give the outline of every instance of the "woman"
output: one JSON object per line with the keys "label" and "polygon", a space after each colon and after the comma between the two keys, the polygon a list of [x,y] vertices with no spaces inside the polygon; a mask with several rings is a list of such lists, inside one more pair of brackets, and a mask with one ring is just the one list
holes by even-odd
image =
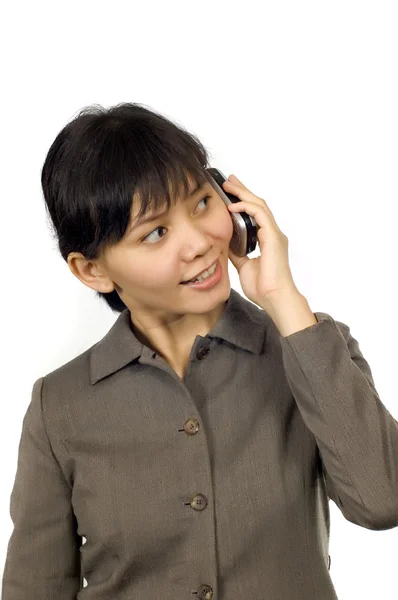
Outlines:
{"label": "woman", "polygon": [[[3,600],[171,599],[330,600],[338,598],[329,574],[329,498],[334,501],[347,520],[374,531],[398,526],[398,424],[379,399],[369,366],[348,326],[325,313],[311,311],[307,301],[295,286],[288,262],[288,239],[279,229],[267,204],[232,175],[223,187],[241,200],[228,208],[207,177],[208,154],[197,138],[161,115],[137,104],[123,104],[106,109],[96,105],[83,110],[58,134],[47,155],[41,176],[44,196],[61,254],[73,274],[119,315],[109,332],[88,350],[36,381],[24,420],[10,508],[14,529],[9,542],[3,580]],[[237,257],[229,247],[233,231],[232,212],[244,210],[256,219],[261,257]],[[228,257],[237,270],[246,299],[229,287]],[[216,263],[216,272],[203,285],[184,284]]]}

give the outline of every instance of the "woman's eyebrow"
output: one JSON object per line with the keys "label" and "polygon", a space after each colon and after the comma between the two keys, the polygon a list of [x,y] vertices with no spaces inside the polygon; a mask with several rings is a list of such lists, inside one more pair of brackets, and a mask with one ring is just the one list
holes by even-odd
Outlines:
{"label": "woman's eyebrow", "polygon": [[[168,212],[167,208],[165,210],[155,215],[146,215],[148,216],[143,215],[140,220],[134,219],[129,229],[130,230],[134,229],[148,222],[150,222],[162,216]],[[195,184],[194,188],[190,190],[189,194],[186,199],[189,199],[196,194],[199,190],[203,188],[205,184],[204,182],[200,182]]]}

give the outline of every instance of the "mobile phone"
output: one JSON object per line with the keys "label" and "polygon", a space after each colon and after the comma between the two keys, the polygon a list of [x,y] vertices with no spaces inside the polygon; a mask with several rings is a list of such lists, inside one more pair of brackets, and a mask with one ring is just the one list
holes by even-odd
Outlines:
{"label": "mobile phone", "polygon": [[[233,235],[230,242],[230,246],[233,252],[239,256],[244,256],[254,251],[258,241],[257,236],[258,226],[254,218],[243,211],[230,214],[233,224]],[[221,197],[227,206],[231,203],[241,202],[238,197],[224,190],[222,185],[227,179],[223,173],[219,169],[213,168],[207,168],[206,171],[210,176],[209,182]]]}

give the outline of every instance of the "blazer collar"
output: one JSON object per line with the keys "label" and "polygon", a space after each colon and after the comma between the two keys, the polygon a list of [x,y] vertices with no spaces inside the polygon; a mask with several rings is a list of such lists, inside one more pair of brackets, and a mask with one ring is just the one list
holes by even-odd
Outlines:
{"label": "blazer collar", "polygon": [[[207,333],[206,338],[219,338],[250,352],[260,354],[264,344],[267,324],[270,320],[264,319],[265,312],[231,288],[229,297],[226,302],[226,308],[212,329]],[[103,378],[119,370],[143,355],[148,356],[154,353],[151,349],[138,340],[132,330],[130,310],[126,308],[118,317],[109,331],[98,343],[93,346],[90,358],[90,378],[93,385]]]}

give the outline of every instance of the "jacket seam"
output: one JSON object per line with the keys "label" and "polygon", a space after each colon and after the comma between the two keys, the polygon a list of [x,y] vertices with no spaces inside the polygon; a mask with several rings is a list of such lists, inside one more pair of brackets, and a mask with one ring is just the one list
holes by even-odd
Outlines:
{"label": "jacket seam", "polygon": [[[305,533],[306,555],[308,557],[310,557],[310,549],[308,535],[308,526],[306,506],[305,500],[306,496],[306,474],[303,469],[303,483],[304,495],[303,506],[305,526]],[[314,598],[316,597],[316,588],[314,579],[313,574],[313,569],[309,566],[310,575],[311,579]],[[305,455],[304,457],[305,446],[306,445],[302,444],[302,457],[301,464],[304,465],[305,463]]]}
{"label": "jacket seam", "polygon": [[[44,407],[44,398],[43,400],[44,392],[44,385],[45,375],[42,379],[40,394],[40,401],[43,425],[51,452],[59,468],[66,483],[71,490],[73,490],[73,486],[69,482],[55,453],[53,449],[53,445],[52,445],[48,431],[49,426],[46,422]],[[71,456],[65,446],[61,437],[59,437],[62,444],[69,456]]]}

